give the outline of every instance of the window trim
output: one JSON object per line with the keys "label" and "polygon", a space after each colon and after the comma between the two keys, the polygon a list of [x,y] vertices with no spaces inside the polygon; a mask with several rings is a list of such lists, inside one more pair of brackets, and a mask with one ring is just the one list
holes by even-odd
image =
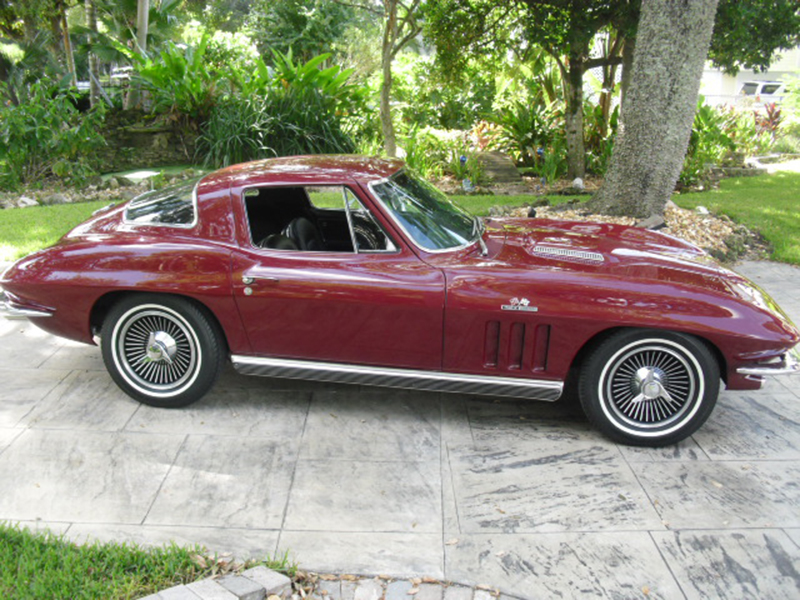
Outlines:
{"label": "window trim", "polygon": [[[197,226],[199,222],[199,209],[197,192],[202,179],[201,177],[195,184],[192,190],[191,197],[191,204],[193,212],[193,218],[191,222],[186,224],[165,223],[157,222],[144,222],[128,219],[128,212],[132,205],[139,197],[150,192],[145,192],[134,198],[128,202],[123,213],[123,224],[130,225],[136,227],[164,227],[176,229],[191,229]],[[153,200],[152,203],[158,202],[160,200]]]}
{"label": "window trim", "polygon": [[[258,252],[275,253],[281,255],[292,254],[319,256],[319,255],[343,257],[347,256],[381,254],[399,254],[401,250],[400,246],[375,216],[373,210],[366,206],[352,186],[345,183],[324,183],[320,184],[308,183],[287,184],[282,182],[272,184],[256,184],[241,186],[239,199],[244,213],[247,238],[251,249]],[[343,190],[349,190],[365,210],[369,212],[386,237],[392,247],[384,250],[369,250],[359,251],[354,241],[354,251],[347,252],[323,250],[319,251],[313,251],[297,249],[288,249],[266,248],[257,245],[254,240],[246,200],[246,191],[250,189],[279,189],[282,188],[303,188],[308,198],[310,207],[315,211],[336,210],[347,210],[347,205]],[[333,209],[315,206],[309,195],[306,188],[319,188],[322,187],[337,187],[342,189],[342,199],[345,205],[344,209]],[[351,239],[354,233],[350,220],[349,210],[346,216]]]}

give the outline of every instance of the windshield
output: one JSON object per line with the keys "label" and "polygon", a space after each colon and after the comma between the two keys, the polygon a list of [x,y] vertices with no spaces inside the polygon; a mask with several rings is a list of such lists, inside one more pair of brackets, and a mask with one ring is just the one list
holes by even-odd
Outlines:
{"label": "windshield", "polygon": [[476,219],[447,198],[444,194],[429,184],[411,175],[404,170],[388,179],[372,185],[371,189],[388,210],[407,235],[422,249],[432,251],[441,251],[463,247],[475,242],[480,234]]}

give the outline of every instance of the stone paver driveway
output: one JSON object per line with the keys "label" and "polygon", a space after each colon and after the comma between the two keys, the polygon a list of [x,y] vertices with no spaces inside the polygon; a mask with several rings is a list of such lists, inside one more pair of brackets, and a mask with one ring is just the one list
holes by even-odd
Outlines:
{"label": "stone paver driveway", "polygon": [[[56,339],[23,322],[1,322],[0,333],[0,519],[65,533],[69,538],[130,540],[143,543],[201,543],[216,551],[256,557],[288,551],[307,570],[431,577],[493,587],[522,598],[800,598],[800,377],[770,380],[761,392],[722,393],[717,409],[705,427],[683,444],[658,451],[617,446],[591,430],[574,403],[545,404],[240,377],[229,370],[209,397],[187,409],[166,412],[140,405],[118,391],[104,371],[99,350]],[[746,263],[739,269],[762,285],[800,322],[800,270],[785,265]]]}

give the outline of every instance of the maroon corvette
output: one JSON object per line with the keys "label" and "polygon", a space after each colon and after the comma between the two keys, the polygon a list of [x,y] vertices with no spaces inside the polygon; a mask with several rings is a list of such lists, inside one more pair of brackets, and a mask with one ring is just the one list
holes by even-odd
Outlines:
{"label": "maroon corvette", "polygon": [[108,208],[67,234],[57,245],[16,262],[1,278],[6,316],[27,318],[46,331],[74,340],[100,344],[107,369],[118,385],[133,398],[158,407],[181,407],[207,394],[227,357],[242,374],[299,378],[556,401],[567,383],[575,380],[582,405],[591,422],[614,440],[630,444],[656,446],[677,442],[700,428],[714,407],[721,379],[730,390],[758,389],[765,375],[796,372],[799,333],[773,301],[748,280],[711,262],[698,248],[657,232],[615,225],[532,219],[477,219],[467,214],[395,161],[333,156],[274,159],[239,165]]}

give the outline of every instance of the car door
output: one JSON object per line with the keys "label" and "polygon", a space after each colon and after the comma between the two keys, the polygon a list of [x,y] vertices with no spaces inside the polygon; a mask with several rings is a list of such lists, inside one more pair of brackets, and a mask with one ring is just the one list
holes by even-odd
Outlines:
{"label": "car door", "polygon": [[[246,232],[241,251],[235,254],[232,266],[233,289],[254,355],[318,361],[441,370],[444,293],[444,277],[440,270],[423,262],[394,235],[390,236],[372,213],[359,187],[335,186],[302,186],[305,197],[315,197],[322,206],[304,202],[296,186],[272,186],[255,190],[231,190],[235,201],[247,208],[247,223],[259,223],[260,233]],[[314,225],[322,240],[323,250],[305,250],[290,247],[288,236],[294,219],[304,219]],[[382,247],[370,249],[358,227],[366,222],[380,228],[378,235],[386,236]],[[280,238],[281,249],[256,247],[252,240],[271,230],[271,239]],[[302,206],[287,206],[286,197],[291,197]],[[328,231],[329,249],[323,229]],[[350,236],[351,244],[347,245],[344,236]]]}

